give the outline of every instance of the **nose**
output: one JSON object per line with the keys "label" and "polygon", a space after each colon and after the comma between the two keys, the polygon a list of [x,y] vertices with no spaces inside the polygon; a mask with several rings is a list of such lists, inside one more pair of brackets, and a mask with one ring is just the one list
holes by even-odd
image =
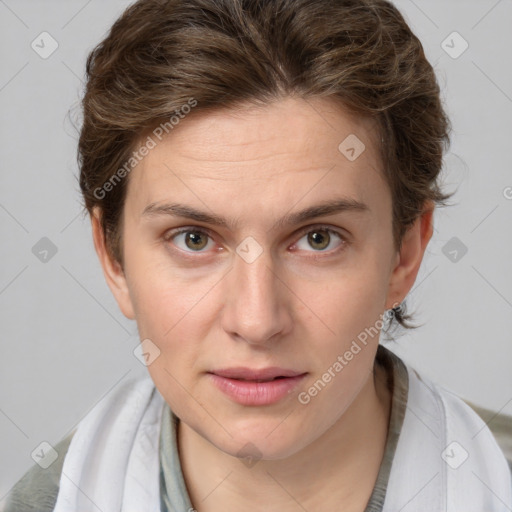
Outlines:
{"label": "nose", "polygon": [[241,339],[252,345],[263,345],[276,340],[277,336],[286,334],[292,327],[292,320],[289,308],[290,302],[290,293],[278,268],[272,261],[272,255],[265,249],[254,261],[246,260],[238,254],[234,255],[233,267],[225,283],[226,291],[222,321],[223,329],[233,337]]}

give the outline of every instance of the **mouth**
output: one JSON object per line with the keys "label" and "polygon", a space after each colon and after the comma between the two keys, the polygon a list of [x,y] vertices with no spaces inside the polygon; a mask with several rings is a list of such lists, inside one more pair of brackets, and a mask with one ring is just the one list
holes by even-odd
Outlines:
{"label": "mouth", "polygon": [[262,369],[252,369],[244,367],[233,367],[235,368],[230,368],[215,370],[208,372],[219,376],[236,380],[268,382],[277,379],[281,379],[295,377],[303,374],[306,372],[302,372],[284,368],[276,367],[270,367]]}
{"label": "mouth", "polygon": [[267,382],[271,382],[277,380],[289,378],[291,377],[278,376],[271,379],[254,379],[236,378],[232,378],[232,380],[236,380],[244,382],[254,382],[258,383]]}
{"label": "mouth", "polygon": [[[288,370],[277,369],[263,370],[268,374],[264,377],[261,371],[251,371],[236,369],[211,372],[207,374],[214,385],[219,390],[233,401],[246,406],[261,406],[274,404],[289,396],[304,378],[307,374],[307,371],[302,373]],[[278,373],[286,373],[289,375],[275,375],[276,371]],[[271,376],[269,373],[275,373]]]}

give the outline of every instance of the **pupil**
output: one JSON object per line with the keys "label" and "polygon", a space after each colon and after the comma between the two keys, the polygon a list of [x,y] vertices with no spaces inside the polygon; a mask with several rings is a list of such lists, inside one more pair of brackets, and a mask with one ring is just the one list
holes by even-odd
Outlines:
{"label": "pupil", "polygon": [[329,240],[329,235],[325,235],[321,234],[326,232],[325,231],[321,232],[322,231],[315,231],[310,234],[309,238],[310,242],[314,247],[319,245],[321,246],[316,248],[322,248],[322,249],[328,246]]}
{"label": "pupil", "polygon": [[201,236],[201,234],[197,233],[190,232],[187,238],[188,243],[189,241],[193,246],[193,248],[200,248],[204,247],[205,244],[200,242]]}

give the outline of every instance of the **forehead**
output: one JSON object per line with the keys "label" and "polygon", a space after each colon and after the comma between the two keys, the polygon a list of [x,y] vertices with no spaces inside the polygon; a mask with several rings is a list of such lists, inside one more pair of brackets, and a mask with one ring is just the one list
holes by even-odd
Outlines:
{"label": "forehead", "polygon": [[148,204],[185,198],[196,205],[219,207],[226,211],[261,207],[263,203],[280,203],[282,208],[289,207],[303,198],[302,206],[307,206],[309,202],[342,194],[365,203],[378,201],[387,188],[382,176],[378,142],[380,138],[376,124],[371,120],[350,115],[332,100],[287,98],[262,107],[247,106],[242,108],[193,113],[186,116],[160,141],[153,134],[155,145],[130,174],[126,206],[132,215],[140,215]]}

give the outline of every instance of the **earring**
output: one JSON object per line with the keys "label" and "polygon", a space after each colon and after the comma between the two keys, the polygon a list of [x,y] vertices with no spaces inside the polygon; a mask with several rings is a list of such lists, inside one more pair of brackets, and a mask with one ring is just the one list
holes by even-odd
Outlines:
{"label": "earring", "polygon": [[403,301],[396,306],[389,309],[385,310],[383,317],[386,322],[390,322],[398,313],[402,313],[404,308],[403,303]]}
{"label": "earring", "polygon": [[392,308],[392,313],[395,317],[397,314],[401,314],[404,313],[405,306],[403,302],[402,302],[398,304],[398,306]]}

